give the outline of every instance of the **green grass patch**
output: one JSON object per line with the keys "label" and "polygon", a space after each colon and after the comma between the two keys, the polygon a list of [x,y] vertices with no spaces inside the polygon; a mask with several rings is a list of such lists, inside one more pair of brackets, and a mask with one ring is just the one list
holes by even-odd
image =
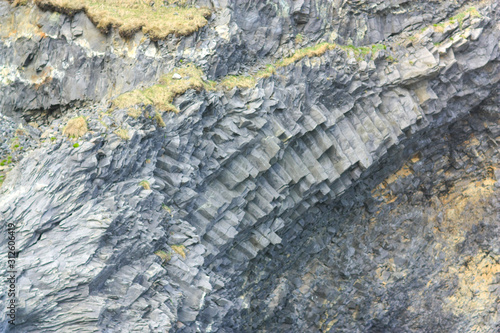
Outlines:
{"label": "green grass patch", "polygon": [[387,46],[383,44],[374,44],[371,46],[372,52],[373,53],[375,53],[382,50],[387,50]]}
{"label": "green grass patch", "polygon": [[435,31],[441,33],[443,33],[445,29],[447,26],[455,24],[457,21],[459,24],[459,28],[462,29],[463,25],[463,23],[467,17],[481,17],[481,15],[478,10],[474,7],[470,7],[465,10],[452,17],[449,18],[448,21],[444,22],[437,23],[432,25]]}
{"label": "green grass patch", "polygon": [[371,58],[373,58],[377,52],[382,50],[386,50],[386,45],[382,44],[374,44],[370,46],[365,46],[357,47],[352,45],[338,46],[342,49],[347,52],[352,52],[357,61],[365,60],[367,55],[371,54]]}
{"label": "green grass patch", "polygon": [[11,155],[8,156],[2,160],[0,162],[0,166],[10,165],[13,161],[12,159],[13,159]]}

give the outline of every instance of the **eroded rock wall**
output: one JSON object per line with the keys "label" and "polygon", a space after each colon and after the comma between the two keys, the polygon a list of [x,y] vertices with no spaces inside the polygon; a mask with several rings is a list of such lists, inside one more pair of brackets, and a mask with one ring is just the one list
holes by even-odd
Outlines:
{"label": "eroded rock wall", "polygon": [[[450,41],[447,51],[432,44],[432,49],[421,48],[395,66],[381,59],[363,64],[349,63],[340,52],[332,51],[323,57],[301,62],[285,75],[277,73],[281,80],[264,80],[257,89],[239,93],[233,91],[222,98],[222,103],[209,102],[207,106],[201,105],[202,114],[197,115],[188,111],[200,109],[189,95],[178,99],[179,106],[185,105],[186,117],[194,131],[189,133],[169,132],[164,155],[159,157],[158,168],[155,173],[159,191],[166,192],[167,205],[178,208],[175,217],[195,226],[206,249],[204,264],[216,285],[232,281],[263,248],[281,242],[283,231],[296,225],[302,215],[317,205],[341,197],[345,190],[357,182],[364,171],[379,163],[380,159],[407,137],[412,137],[423,130],[449,123],[464,116],[482,102],[496,86],[498,81],[496,60],[488,63],[487,69],[481,66],[482,60],[473,56],[477,47],[472,47],[459,56],[452,55],[454,47]],[[207,306],[204,321],[225,311],[213,303]],[[494,58],[498,58],[498,48],[487,35],[483,49],[490,49]],[[488,78],[484,89],[473,84],[477,77]],[[221,302],[216,292],[208,301]],[[193,319],[199,307],[194,305],[190,309]],[[448,95],[452,91],[461,91],[459,95]],[[236,299],[231,294],[225,301]],[[167,127],[176,126],[168,120]],[[194,158],[188,158],[190,149]],[[478,30],[483,25],[477,21]]]}
{"label": "eroded rock wall", "polygon": [[250,264],[245,273],[232,281],[234,288],[240,291],[231,298],[242,299],[242,310],[230,312],[221,322],[221,332],[243,331],[338,332],[418,332],[438,329],[444,332],[495,332],[498,328],[498,290],[500,274],[498,234],[500,173],[497,141],[500,131],[498,114],[478,111],[454,124],[416,135],[391,152],[388,159],[362,176],[363,181],[346,192],[342,198],[324,205],[318,205],[303,216],[297,224],[280,234],[283,240],[282,244],[271,246]]}
{"label": "eroded rock wall", "polygon": [[[427,314],[438,312],[443,330],[470,330],[475,322],[482,331],[494,330],[499,319],[489,314],[496,278],[496,244],[492,238],[482,243],[453,228],[452,217],[460,219],[464,230],[483,228],[472,219],[482,218],[488,232],[495,236],[498,151],[499,24],[496,3],[482,3],[477,16],[470,13],[436,27],[429,24],[449,15],[464,2],[376,3],[309,1],[209,3],[214,13],[208,26],[191,37],[154,43],[140,34],[126,42],[113,33],[105,37],[81,14],[72,17],[40,11],[33,6],[14,8],[2,1],[2,18],[2,80],[0,89],[2,113],[21,114],[28,120],[41,120],[38,110],[59,110],[41,124],[39,148],[26,154],[1,187],[0,207],[3,220],[18,224],[20,305],[18,329],[25,332],[78,331],[226,332],[281,331],[394,331],[403,326],[413,332],[438,325]],[[318,57],[306,57],[259,81],[254,88],[211,91],[188,91],[173,102],[182,112],[163,114],[164,129],[151,119],[155,111],[151,106],[143,108],[141,117],[135,119],[124,110],[108,111],[111,96],[155,82],[161,74],[173,69],[181,58],[199,65],[214,80],[228,73],[255,72],[259,65],[290,54],[293,49],[323,40],[359,44],[383,42],[387,47],[367,55],[356,54],[356,48],[334,48]],[[452,263],[468,261],[488,277],[478,288],[484,309],[463,316],[476,305],[462,298],[471,282],[470,271]],[[65,121],[75,115],[86,115],[90,131],[76,143],[60,135]],[[450,206],[480,205],[477,211],[448,211]],[[121,139],[115,130],[126,128],[130,139]],[[457,192],[470,190],[470,201],[458,197]],[[457,282],[439,289],[453,273]],[[449,231],[434,231],[442,222]],[[407,253],[399,254],[413,236]],[[303,33],[304,41],[296,42],[297,33]],[[430,295],[440,296],[427,306]],[[25,22],[36,22],[24,32]],[[419,260],[412,255],[426,250]],[[429,286],[422,281],[436,277]],[[408,33],[401,30],[426,27]],[[419,298],[413,306],[408,299]]]}
{"label": "eroded rock wall", "polygon": [[126,91],[155,83],[161,75],[173,69],[180,61],[193,62],[202,67],[210,78],[219,78],[227,74],[237,74],[255,70],[256,65],[262,65],[288,56],[298,49],[323,40],[345,44],[364,45],[377,43],[405,31],[423,27],[442,20],[464,5],[464,1],[452,2],[426,2],[398,1],[393,3],[377,2],[326,1],[322,0],[292,1],[262,1],[199,1],[196,5],[207,6],[213,10],[212,19],[207,27],[190,36],[179,38],[174,36],[164,41],[153,42],[140,32],[128,40],[123,40],[116,31],[104,36],[82,12],[71,17],[51,12],[44,12],[29,2],[27,6],[12,7],[7,1],[0,2],[1,28],[0,51],[2,55],[0,65],[1,72],[0,106],[4,114],[15,115],[22,111],[27,120],[35,119],[48,110],[54,111],[74,105],[81,105],[87,102],[106,101]]}

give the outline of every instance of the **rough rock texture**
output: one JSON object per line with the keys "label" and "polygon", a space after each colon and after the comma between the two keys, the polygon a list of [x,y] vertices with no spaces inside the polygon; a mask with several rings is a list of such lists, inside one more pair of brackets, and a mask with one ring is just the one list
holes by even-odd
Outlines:
{"label": "rough rock texture", "polygon": [[[114,33],[102,35],[82,13],[72,17],[41,11],[31,4],[15,8],[0,0],[0,111],[25,125],[38,142],[19,158],[0,190],[0,218],[16,224],[19,256],[17,331],[22,332],[98,331],[121,332],[246,332],[461,331],[494,332],[498,330],[498,282],[500,278],[498,234],[499,136],[500,25],[497,2],[475,4],[479,12],[464,11],[472,2],[307,1],[245,1],[205,3],[215,10],[209,25],[193,36],[154,43],[140,33],[127,42]],[[151,84],[182,61],[194,62],[213,80],[230,73],[254,73],[260,66],[291,54],[296,49],[324,40],[341,44],[384,43],[387,48],[365,54],[355,47],[336,47],[318,57],[304,58],[259,81],[255,88],[209,91],[188,91],[173,102],[182,112],[163,114],[164,128],[156,125],[153,106],[143,107],[137,120],[127,114],[128,110],[107,111],[110,99],[120,93]],[[90,131],[77,141],[60,135],[65,124],[75,115],[86,115]],[[24,124],[24,120],[40,122],[38,130]],[[130,139],[119,138],[117,129],[126,130]],[[466,14],[450,21],[455,9]],[[4,330],[11,330],[3,316]]]}
{"label": "rough rock texture", "polygon": [[[220,14],[232,15],[232,20],[225,26],[217,27],[217,31],[230,30],[231,43],[222,45],[221,60],[216,69],[224,74],[226,68],[245,66],[247,62],[254,63],[264,57],[282,57],[295,48],[294,37],[299,34],[304,37],[300,44],[305,45],[311,41],[325,40],[345,44],[364,45],[376,43],[405,30],[410,30],[438,22],[449,16],[467,1],[409,1],[405,0],[389,1],[360,1],[298,0],[278,1],[239,0],[229,2],[228,8]],[[241,30],[236,33],[231,33],[236,25]]]}
{"label": "rough rock texture", "polygon": [[[176,62],[182,59],[183,51],[193,47],[199,40],[195,35],[182,39],[173,37],[166,41],[153,42],[139,33],[129,40],[121,40],[118,33],[102,34],[82,12],[70,17],[57,13],[41,11],[35,6],[11,8],[7,1],[1,1],[0,6],[0,23],[2,42],[0,42],[1,95],[0,94],[2,113],[11,115],[16,111],[23,111],[25,118],[40,118],[40,111],[50,111],[89,101],[105,101],[118,94],[145,85],[152,85],[162,74],[171,70]],[[211,51],[211,36],[206,36],[200,45],[206,53]],[[37,111],[30,114],[30,110]]]}
{"label": "rough rock texture", "polygon": [[236,295],[243,299],[243,310],[230,312],[222,322],[223,331],[353,332],[417,332],[437,330],[443,332],[496,332],[499,328],[500,244],[498,240],[500,211],[499,150],[495,140],[500,134],[499,115],[474,113],[473,118],[434,130],[405,141],[383,164],[365,173],[363,181],[351,189],[339,200],[320,206],[304,215],[299,223],[282,234],[283,244],[268,247],[265,254],[252,261],[245,273],[231,282],[246,287]]}

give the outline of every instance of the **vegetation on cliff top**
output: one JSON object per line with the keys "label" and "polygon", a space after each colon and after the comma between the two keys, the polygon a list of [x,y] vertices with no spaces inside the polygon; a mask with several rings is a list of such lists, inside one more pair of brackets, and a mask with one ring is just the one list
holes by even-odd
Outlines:
{"label": "vegetation on cliff top", "polygon": [[[172,34],[179,36],[190,35],[207,24],[207,19],[211,14],[210,10],[206,8],[201,8],[189,7],[185,5],[185,1],[179,1],[167,0],[168,6],[150,5],[149,1],[137,0],[33,0],[39,7],[45,10],[51,10],[69,15],[73,15],[79,12],[85,12],[92,22],[103,32],[108,32],[111,27],[117,28],[120,34],[125,37],[129,37],[141,30],[149,35],[152,39],[163,39]],[[181,5],[170,6],[174,3]]]}

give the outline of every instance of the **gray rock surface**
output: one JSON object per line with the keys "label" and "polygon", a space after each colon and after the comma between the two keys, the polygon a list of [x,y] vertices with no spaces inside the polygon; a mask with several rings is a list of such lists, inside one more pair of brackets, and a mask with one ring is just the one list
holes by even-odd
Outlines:
{"label": "gray rock surface", "polygon": [[[448,19],[456,8],[465,9],[469,2],[355,1],[336,2],[312,1],[243,1],[206,3],[215,11],[208,26],[192,36],[153,43],[140,32],[130,40],[122,40],[117,33],[102,35],[82,13],[71,17],[39,10],[33,5],[14,7],[0,0],[0,108],[6,117],[6,138],[19,123],[30,130],[30,143],[0,189],[0,219],[16,224],[19,253],[17,332],[166,332],[230,332],[285,331],[293,332],[424,331],[440,326],[442,331],[495,331],[499,324],[494,301],[498,272],[498,207],[498,118],[500,67],[498,3],[478,4],[480,16],[467,12],[459,22]],[[156,110],[151,106],[141,108],[143,115],[136,119],[123,110],[108,111],[109,100],[120,93],[152,84],[164,73],[172,71],[181,59],[199,65],[212,80],[228,74],[254,73],[261,65],[292,54],[294,50],[324,40],[341,44],[365,45],[380,42],[387,48],[365,54],[355,47],[340,47],[277,69],[275,75],[259,80],[255,88],[209,91],[190,90],[173,101],[181,112],[163,114],[164,128],[150,117]],[[458,242],[452,229],[431,236],[433,226],[439,227],[447,208],[443,198],[487,178],[497,182],[481,184],[488,192],[484,202],[463,203],[480,205],[475,215],[460,217],[469,234]],[[488,276],[485,283],[476,285],[479,304],[467,302],[462,294],[471,281],[470,272],[459,267],[466,261]],[[60,134],[69,118],[86,115],[89,132],[76,141]],[[130,138],[122,139],[114,132],[125,129]],[[408,161],[411,174],[397,171]],[[22,121],[38,121],[34,129]],[[10,330],[3,316],[4,330]]]}

